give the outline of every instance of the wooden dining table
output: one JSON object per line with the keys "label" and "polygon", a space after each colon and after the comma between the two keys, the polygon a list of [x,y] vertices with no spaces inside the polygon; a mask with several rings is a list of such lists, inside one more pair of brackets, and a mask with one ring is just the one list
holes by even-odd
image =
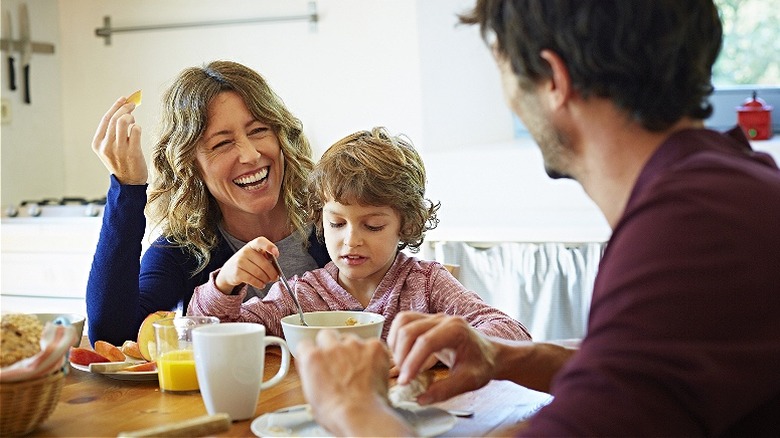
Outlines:
{"label": "wooden dining table", "polygon": [[[71,368],[67,372],[58,404],[50,417],[28,436],[35,437],[115,436],[122,433],[180,422],[208,415],[200,393],[176,394],[160,391],[157,380],[136,381],[120,380]],[[497,433],[526,419],[551,400],[550,394],[534,391],[506,381],[493,381],[481,389],[463,394],[434,405],[446,410],[457,410],[474,412],[470,417],[457,417],[453,428],[441,436],[483,436]],[[253,419],[231,422],[228,430],[213,436],[255,436],[250,427],[254,418],[284,408],[306,403],[301,386],[301,382],[292,360],[289,372],[281,382],[270,388],[261,391]],[[266,351],[265,380],[276,374],[281,361],[280,349],[273,347]],[[434,379],[446,378],[448,372],[447,367],[435,367]]]}

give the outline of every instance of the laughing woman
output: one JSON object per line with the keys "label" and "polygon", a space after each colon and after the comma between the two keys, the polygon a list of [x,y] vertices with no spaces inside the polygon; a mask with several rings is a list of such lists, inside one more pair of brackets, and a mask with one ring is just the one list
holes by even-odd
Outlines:
{"label": "laughing woman", "polygon": [[[91,146],[111,174],[103,223],[87,286],[87,309],[90,341],[105,340],[116,344],[135,339],[144,316],[159,310],[187,309],[195,287],[209,282],[226,294],[248,289],[246,299],[265,296],[270,282],[278,277],[265,252],[278,256],[284,272],[292,276],[324,265],[331,259],[317,238],[302,206],[306,196],[306,179],[313,165],[310,145],[302,131],[302,126],[258,73],[235,62],[219,61],[183,70],[165,94],[161,135],[152,152],[153,178],[147,199],[148,168],[140,146],[141,129],[134,121],[135,104],[122,97],[102,117]],[[141,258],[143,236],[147,227],[147,215],[151,226],[161,233]]]}

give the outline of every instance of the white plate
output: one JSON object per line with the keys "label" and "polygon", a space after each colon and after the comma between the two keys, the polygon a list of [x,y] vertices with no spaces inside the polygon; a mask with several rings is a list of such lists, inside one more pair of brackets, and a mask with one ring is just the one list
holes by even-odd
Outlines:
{"label": "white plate", "polygon": [[[98,373],[110,378],[118,380],[139,381],[149,381],[158,379],[157,371],[140,371],[136,372],[126,371],[116,371],[112,372]],[[77,364],[70,362],[71,367],[80,371],[87,372],[91,372],[88,366]]]}
{"label": "white plate", "polygon": [[[276,412],[264,414],[254,420],[251,424],[251,430],[257,437],[280,437],[311,436],[328,437],[332,436],[322,427],[314,421],[308,405],[298,405],[282,409]],[[395,406],[395,410],[413,426],[419,436],[430,437],[442,434],[450,430],[455,424],[457,419],[446,411],[433,407],[424,407],[414,404],[405,404],[403,409]]]}

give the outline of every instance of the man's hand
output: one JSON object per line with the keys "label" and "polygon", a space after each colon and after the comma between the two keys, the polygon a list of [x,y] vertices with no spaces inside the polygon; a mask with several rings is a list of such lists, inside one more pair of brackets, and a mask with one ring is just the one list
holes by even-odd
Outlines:
{"label": "man's hand", "polygon": [[384,343],[378,339],[361,339],[353,335],[340,336],[336,330],[323,330],[318,333],[315,344],[307,339],[298,345],[296,363],[305,396],[318,423],[338,436],[410,436],[415,433],[404,420],[391,408],[387,399],[390,356]]}
{"label": "man's hand", "polygon": [[461,393],[477,389],[483,386],[495,377],[497,350],[492,342],[470,326],[466,320],[460,317],[438,314],[434,315],[411,312],[402,312],[395,317],[388,336],[388,343],[392,350],[394,359],[400,371],[398,382],[402,384],[407,383],[430,363],[430,359],[433,355],[450,368],[449,376],[430,385],[427,391],[416,399],[422,405],[444,400]]}
{"label": "man's hand", "polygon": [[577,351],[573,349],[549,343],[537,343],[530,341],[512,341],[487,337],[471,327],[465,319],[455,316],[422,314],[413,312],[403,312],[396,315],[388,336],[388,343],[392,349],[395,362],[400,371],[398,383],[406,383],[425,368],[426,361],[433,355],[450,368],[449,377],[433,382],[427,391],[416,399],[421,405],[445,400],[461,393],[477,389],[494,379],[507,380],[538,391],[549,391],[552,380],[557,373]]}

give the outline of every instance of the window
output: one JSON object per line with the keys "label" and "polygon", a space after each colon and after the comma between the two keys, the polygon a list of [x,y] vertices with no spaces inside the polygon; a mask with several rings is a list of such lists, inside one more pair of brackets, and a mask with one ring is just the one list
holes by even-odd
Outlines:
{"label": "window", "polygon": [[727,87],[745,85],[780,86],[780,34],[780,0],[714,0],[720,11],[724,32],[724,41],[721,53],[713,69],[713,82],[716,87]]}
{"label": "window", "polygon": [[772,114],[773,130],[776,135],[780,134],[780,54],[780,0],[714,0],[720,12],[724,30],[724,41],[720,55],[713,69],[713,83],[715,90],[711,100],[715,109],[713,116],[707,120],[707,125],[717,129],[730,128],[736,124],[736,107],[751,97],[753,91],[757,92],[758,96],[774,107]]}
{"label": "window", "polygon": [[[720,11],[724,32],[723,48],[713,68],[713,83],[715,90],[710,100],[714,107],[713,115],[706,121],[707,126],[721,130],[728,129],[736,125],[738,107],[756,91],[758,96],[774,107],[772,113],[772,121],[775,137],[780,136],[780,0],[714,0]],[[520,120],[513,116],[515,137],[525,137],[529,134]]]}

